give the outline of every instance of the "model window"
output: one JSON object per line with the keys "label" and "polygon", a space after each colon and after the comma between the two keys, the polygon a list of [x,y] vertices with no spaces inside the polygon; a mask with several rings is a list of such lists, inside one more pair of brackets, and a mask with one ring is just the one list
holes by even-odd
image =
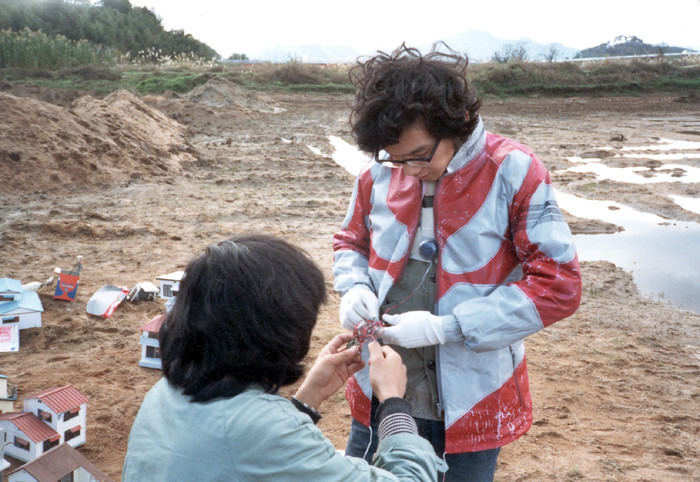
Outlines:
{"label": "model window", "polygon": [[151,358],[160,358],[160,349],[157,347],[147,346],[146,349],[146,357]]}
{"label": "model window", "polygon": [[48,423],[52,423],[52,414],[49,412],[44,411],[40,409],[37,409],[37,414],[38,418]]}
{"label": "model window", "polygon": [[70,473],[60,479],[59,482],[74,482],[74,477],[73,472]]}
{"label": "model window", "polygon": [[66,442],[76,437],[80,436],[81,432],[81,430],[80,426],[64,431],[64,439]]}
{"label": "model window", "polygon": [[14,446],[15,446],[21,449],[28,451],[30,450],[30,442],[22,438],[15,436],[14,439]]}
{"label": "model window", "polygon": [[56,439],[56,440],[52,442],[51,440],[45,440],[43,444],[43,452],[46,452],[52,448],[57,446],[58,444],[59,446],[60,439]]}
{"label": "model window", "polygon": [[67,411],[63,413],[63,420],[66,421],[78,416],[79,412],[78,410],[73,411]]}

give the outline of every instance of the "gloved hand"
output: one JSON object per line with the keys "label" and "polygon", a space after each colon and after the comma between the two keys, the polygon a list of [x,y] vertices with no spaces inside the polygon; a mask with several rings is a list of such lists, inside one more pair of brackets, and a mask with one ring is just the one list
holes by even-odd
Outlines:
{"label": "gloved hand", "polygon": [[341,325],[345,328],[352,331],[357,324],[365,320],[378,320],[379,306],[377,297],[366,285],[356,285],[345,293],[341,299],[339,314]]}
{"label": "gloved hand", "polygon": [[383,321],[393,326],[385,327],[381,336],[382,340],[387,343],[401,346],[407,348],[415,348],[446,343],[446,338],[443,326],[442,317],[434,315],[427,311],[412,311],[401,314],[393,315],[384,314]]}

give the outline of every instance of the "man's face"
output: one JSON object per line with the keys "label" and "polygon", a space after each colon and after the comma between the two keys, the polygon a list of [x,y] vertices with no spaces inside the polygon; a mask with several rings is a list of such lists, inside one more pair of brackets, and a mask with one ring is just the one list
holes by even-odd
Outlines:
{"label": "man's face", "polygon": [[[399,139],[398,143],[385,147],[385,151],[389,154],[391,159],[397,161],[420,158],[428,158],[438,139],[431,136],[419,120],[403,131]],[[406,175],[412,176],[422,181],[436,181],[442,176],[455,153],[454,144],[451,139],[441,139],[434,153],[430,162],[423,165],[414,165],[402,164],[401,167]]]}

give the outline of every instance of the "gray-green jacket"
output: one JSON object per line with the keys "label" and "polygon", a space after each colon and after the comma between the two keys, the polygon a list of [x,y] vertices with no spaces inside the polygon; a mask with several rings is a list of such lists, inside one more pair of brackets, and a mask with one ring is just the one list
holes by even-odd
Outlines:
{"label": "gray-green jacket", "polygon": [[407,433],[391,435],[380,442],[373,465],[367,464],[363,459],[342,456],[307,416],[296,409],[289,400],[277,395],[266,394],[258,388],[252,388],[233,398],[219,399],[205,403],[195,403],[162,378],[147,394],[132,427],[122,474],[122,481],[302,481],[434,481],[443,461],[436,456],[430,444],[420,436]]}

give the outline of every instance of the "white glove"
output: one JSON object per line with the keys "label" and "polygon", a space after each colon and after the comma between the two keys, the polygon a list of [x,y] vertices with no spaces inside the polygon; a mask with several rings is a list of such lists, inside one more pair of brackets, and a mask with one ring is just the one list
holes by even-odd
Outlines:
{"label": "white glove", "polygon": [[385,327],[381,336],[382,340],[387,343],[401,346],[407,348],[415,348],[446,343],[446,338],[443,326],[442,317],[434,315],[427,311],[412,311],[401,314],[393,315],[384,314],[383,321],[393,326]]}
{"label": "white glove", "polygon": [[365,285],[356,285],[344,294],[341,300],[339,314],[341,325],[345,328],[352,331],[357,324],[365,320],[378,320],[379,306],[377,296]]}

